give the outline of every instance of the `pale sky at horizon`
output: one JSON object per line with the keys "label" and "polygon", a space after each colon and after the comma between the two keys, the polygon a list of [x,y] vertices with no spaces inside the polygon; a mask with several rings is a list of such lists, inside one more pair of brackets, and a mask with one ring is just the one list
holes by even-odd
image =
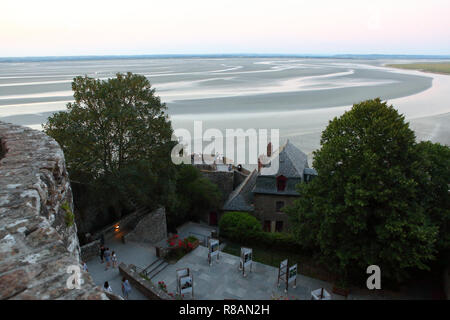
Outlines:
{"label": "pale sky at horizon", "polygon": [[450,55],[450,0],[381,0],[375,1],[339,0],[274,0],[270,1],[260,0],[152,0],[148,1],[126,0],[80,0],[74,1],[52,0],[27,1],[23,0],[0,0],[0,57],[25,56],[155,54],[263,53],[298,54],[341,54],[345,53],[364,54],[374,53],[383,54],[435,54]]}

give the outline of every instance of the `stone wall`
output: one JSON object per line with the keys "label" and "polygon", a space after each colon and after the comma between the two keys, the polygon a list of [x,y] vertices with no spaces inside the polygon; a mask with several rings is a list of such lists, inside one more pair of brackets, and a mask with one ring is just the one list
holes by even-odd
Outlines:
{"label": "stone wall", "polygon": [[82,289],[68,289],[66,283],[69,276],[67,269],[70,265],[80,266],[80,250],[77,234],[77,229],[72,215],[73,209],[72,194],[63,153],[56,141],[41,132],[20,126],[0,122],[0,135],[3,157],[0,161],[0,299],[108,299],[101,289],[95,285],[88,273],[82,272]]}
{"label": "stone wall", "polygon": [[115,228],[118,224],[121,230],[133,230],[139,222],[145,216],[149,214],[149,210],[143,207],[131,213],[109,225],[91,235],[91,239],[94,240],[100,239],[102,234],[106,239],[111,236],[115,233]]}
{"label": "stone wall", "polygon": [[283,201],[285,206],[293,205],[293,201],[298,198],[294,196],[283,196],[263,194],[254,194],[254,214],[261,222],[264,227],[264,221],[271,221],[271,228],[273,232],[275,228],[276,221],[283,221],[283,231],[289,231],[289,219],[287,213],[278,213],[276,210],[276,201]]}
{"label": "stone wall", "polygon": [[80,253],[81,259],[84,263],[85,262],[96,256],[100,259],[99,251],[100,249],[100,240],[96,240],[94,241],[89,243],[83,246],[80,247],[81,251]]}
{"label": "stone wall", "polygon": [[146,297],[151,300],[172,300],[172,298],[164,291],[157,287],[150,281],[142,278],[136,270],[136,268],[133,264],[128,266],[123,263],[119,264],[119,270],[120,274],[128,280],[133,287],[141,292]]}
{"label": "stone wall", "polygon": [[141,221],[137,223],[135,229],[124,236],[125,241],[137,241],[147,243],[151,243],[155,244],[162,240],[167,239],[167,226],[165,208],[160,208],[156,210],[143,217]]}

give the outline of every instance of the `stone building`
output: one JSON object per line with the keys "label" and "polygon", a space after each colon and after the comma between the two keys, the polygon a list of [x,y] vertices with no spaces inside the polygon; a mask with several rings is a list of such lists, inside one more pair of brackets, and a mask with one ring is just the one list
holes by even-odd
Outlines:
{"label": "stone building", "polygon": [[[216,184],[221,195],[220,203],[218,204],[218,208],[222,207],[230,196],[242,183],[246,179],[250,172],[240,166],[234,166],[230,160],[224,158],[219,160],[214,159],[215,156],[204,155],[200,156],[196,155],[197,159],[192,158],[192,165],[199,169],[202,175],[213,183]],[[214,210],[206,214],[201,220],[215,227],[217,225],[223,212],[220,210]]]}
{"label": "stone building", "polygon": [[297,148],[288,141],[278,150],[272,153],[271,144],[268,145],[267,158],[260,157],[258,169],[249,174],[245,180],[232,192],[223,207],[223,211],[242,211],[251,213],[261,221],[264,230],[270,232],[278,232],[287,231],[289,227],[287,215],[282,212],[283,207],[292,203],[299,195],[296,190],[296,185],[300,183],[306,183],[316,176],[318,172],[308,166],[307,155]]}

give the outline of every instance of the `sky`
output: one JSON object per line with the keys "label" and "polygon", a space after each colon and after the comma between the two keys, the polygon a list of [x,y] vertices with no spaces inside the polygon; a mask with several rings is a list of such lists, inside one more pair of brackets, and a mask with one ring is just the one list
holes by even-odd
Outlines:
{"label": "sky", "polygon": [[145,0],[71,0],[0,0],[0,57],[100,55],[169,54],[220,54],[243,53],[278,54],[427,54],[450,55],[450,0],[306,0]]}

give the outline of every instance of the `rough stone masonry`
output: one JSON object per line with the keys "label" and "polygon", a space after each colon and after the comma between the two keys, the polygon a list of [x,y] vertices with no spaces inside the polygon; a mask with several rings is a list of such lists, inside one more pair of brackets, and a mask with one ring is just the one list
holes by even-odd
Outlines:
{"label": "rough stone masonry", "polygon": [[70,275],[67,271],[68,265],[80,266],[80,250],[75,222],[73,218],[73,204],[70,184],[63,153],[56,141],[41,132],[20,126],[0,122],[0,295],[0,299],[108,299],[101,289],[95,285],[88,273],[82,272],[81,289],[68,289],[66,283]]}

